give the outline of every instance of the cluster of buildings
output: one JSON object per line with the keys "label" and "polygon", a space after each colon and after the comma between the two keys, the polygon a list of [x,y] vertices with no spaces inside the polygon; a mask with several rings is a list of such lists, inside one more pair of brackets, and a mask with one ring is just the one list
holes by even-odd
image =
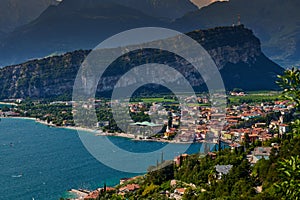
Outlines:
{"label": "cluster of buildings", "polygon": [[0,112],[0,117],[20,117],[20,113],[19,113],[12,111],[6,111],[4,112]]}
{"label": "cluster of buildings", "polygon": [[291,112],[293,108],[289,101],[276,101],[271,104],[267,103],[263,103],[254,105],[243,104],[239,106],[234,106],[230,108],[227,108],[226,124],[222,131],[222,135],[225,140],[229,140],[235,142],[240,142],[245,140],[246,135],[250,138],[250,142],[254,142],[258,140],[262,142],[266,141],[274,137],[281,137],[289,131],[289,126],[290,125],[286,124],[286,119]]}
{"label": "cluster of buildings", "polygon": [[[121,187],[108,187],[104,186],[104,188],[99,188],[93,191],[90,191],[81,189],[77,190],[73,189],[69,192],[75,193],[78,197],[70,200],[94,200],[98,199],[100,195],[106,192],[111,192],[117,194],[121,196],[125,196],[127,193],[131,193],[136,191],[136,190],[140,189],[140,185],[132,182],[134,180],[139,177],[134,177],[132,178],[125,178],[120,180],[120,183]],[[173,188],[172,192],[170,191],[162,191],[162,194],[166,195],[168,198],[173,199],[180,200],[185,193],[188,187],[196,188],[195,184],[189,183],[191,184],[183,183],[174,179],[170,181],[170,187]],[[186,185],[183,188],[182,185]]]}
{"label": "cluster of buildings", "polygon": [[[198,105],[199,101],[203,102],[207,102],[209,100],[200,98],[195,102],[189,102],[191,101],[189,98],[185,99],[186,105],[176,105],[181,108],[175,109],[165,109],[165,106],[170,106],[162,103],[153,103],[148,109],[143,103],[135,104],[130,105],[129,111],[135,113],[140,112],[144,112],[144,114],[149,115],[152,123],[140,122],[133,124],[131,122],[130,126],[129,133],[138,133],[142,136],[150,137],[155,135],[159,135],[163,139],[169,139],[173,140],[177,142],[193,142],[207,139],[208,131],[212,129],[209,128],[212,127],[219,130],[222,127],[218,124],[221,124],[220,120],[221,118],[225,119],[225,113],[221,113],[221,111],[207,107],[201,107]],[[211,133],[211,135],[217,135],[217,133]],[[165,126],[165,129],[162,128]]]}
{"label": "cluster of buildings", "polygon": [[[232,106],[228,108],[223,108],[204,106],[200,106],[194,103],[190,103],[187,97],[185,105],[180,105],[178,109],[166,109],[164,103],[154,103],[149,107],[144,103],[138,103],[130,104],[129,108],[130,112],[135,113],[142,112],[146,115],[150,116],[152,122],[145,122],[129,123],[128,133],[137,135],[141,138],[149,138],[153,136],[157,139],[157,135],[162,139],[172,140],[176,142],[200,142],[204,141],[216,143],[221,139],[225,142],[232,143],[239,143],[245,140],[246,135],[250,137],[250,142],[254,142],[258,140],[263,142],[274,137],[281,137],[289,131],[289,127],[286,123],[286,116],[290,114],[294,106],[288,101],[277,101],[270,103],[246,104],[246,103],[236,106]],[[199,98],[196,103],[203,102],[203,99]],[[235,95],[243,95],[239,93]]]}
{"label": "cluster of buildings", "polygon": [[[285,123],[290,120],[287,119],[295,107],[288,101],[276,101],[271,103],[243,104],[226,108],[226,114],[214,107],[199,106],[190,102],[184,106],[180,107],[180,111],[169,109],[167,111],[162,103],[155,103],[149,108],[143,103],[131,104],[129,108],[130,112],[143,112],[153,118],[155,122],[138,122],[130,124],[132,132],[137,132],[141,135],[152,136],[159,133],[161,138],[167,139],[171,138],[178,142],[192,142],[203,141],[216,142],[221,140],[228,143],[233,150],[237,148],[245,148],[240,144],[248,139],[248,143],[263,142],[275,137],[283,137],[289,130],[289,125]],[[279,148],[278,144],[272,142],[272,147],[256,147],[247,157],[248,161],[252,164],[263,158],[268,160],[273,148]],[[134,183],[126,184],[128,179],[119,181],[122,187],[113,190],[118,194],[123,196],[129,192],[133,192],[139,189],[139,185]],[[165,195],[172,199],[181,199],[187,188],[177,187],[177,181],[172,179],[171,185],[174,189],[172,193],[165,190]],[[215,178],[220,179],[230,171],[233,165],[216,165],[215,169],[217,173]],[[184,160],[188,158],[187,153],[174,157],[173,164],[179,167]],[[87,199],[95,199],[94,197],[99,196],[103,190],[101,188],[88,194]],[[212,152],[207,154],[214,160],[216,158],[216,154]],[[165,130],[161,131],[162,126],[166,126]],[[187,185],[187,187],[193,187],[193,185]],[[235,94],[239,96],[244,94]],[[138,130],[133,128],[138,127]]]}
{"label": "cluster of buildings", "polygon": [[[235,106],[230,106],[229,108],[214,106],[203,106],[203,103],[210,103],[207,97],[187,97],[179,102],[184,102],[184,105],[171,102],[158,103],[156,102],[150,105],[142,102],[138,103],[130,103],[128,109],[128,104],[123,104],[117,101],[109,102],[92,99],[87,103],[80,105],[71,101],[56,101],[49,104],[56,104],[73,105],[88,109],[98,107],[103,107],[107,108],[113,106],[124,110],[124,105],[130,113],[141,113],[150,117],[151,122],[143,121],[132,123],[132,121],[124,122],[128,127],[125,131],[129,134],[133,134],[138,138],[147,139],[155,136],[154,139],[159,139],[172,140],[176,142],[200,142],[204,141],[216,143],[220,140],[236,145],[245,140],[245,136],[249,137],[250,142],[261,141],[265,141],[275,137],[281,137],[289,131],[289,127],[286,123],[286,116],[289,115],[294,107],[289,101],[276,101],[271,103],[243,104]],[[10,110],[0,112],[0,116],[16,117],[20,116],[20,113]],[[95,127],[100,128],[109,127],[110,121],[100,121],[95,124]],[[240,96],[246,95],[243,93],[232,92],[231,95]],[[71,124],[64,120],[62,125],[66,126]],[[72,113],[76,114],[77,110],[73,108]],[[198,105],[202,102],[202,106]]]}
{"label": "cluster of buildings", "polygon": [[[141,138],[148,138],[157,135],[162,139],[173,140],[176,142],[195,142],[200,141],[217,142],[221,134],[223,140],[241,141],[246,133],[250,136],[252,142],[259,140],[263,141],[273,137],[281,136],[288,131],[288,127],[284,122],[284,115],[292,110],[292,105],[288,105],[288,101],[279,101],[274,104],[266,104],[251,106],[244,104],[227,108],[226,113],[222,110],[214,107],[204,106],[199,106],[199,103],[210,103],[207,97],[199,98],[187,97],[183,99],[184,105],[177,104],[178,109],[174,109],[174,102],[154,103],[149,107],[149,104],[143,103],[130,103],[129,108],[130,113],[138,113],[142,112],[146,115],[150,115],[151,123],[142,121],[134,123],[130,122],[124,122],[128,124],[127,132]],[[78,105],[71,101],[62,101],[52,102],[51,105],[59,104],[79,106],[86,109],[98,107],[103,107],[107,108],[111,106],[129,106],[120,102],[107,102],[99,100],[91,99],[88,104]],[[239,124],[256,118],[263,117],[272,112],[276,112],[282,115],[280,120],[272,120],[269,124],[259,123],[254,124],[253,127],[243,128],[238,128]],[[109,121],[99,121],[94,126],[98,128],[109,127]],[[20,114],[11,111],[0,113],[3,116],[17,116]],[[76,114],[77,110],[73,108],[72,113]],[[243,95],[245,94],[237,93],[231,95]],[[62,125],[68,125],[63,123]]]}
{"label": "cluster of buildings", "polygon": [[140,177],[138,175],[137,177],[129,178],[124,178],[120,179],[120,183],[121,187],[117,188],[118,187],[107,187],[105,184],[103,188],[99,188],[95,190],[91,191],[82,189],[76,190],[77,189],[72,189],[69,191],[77,196],[76,198],[70,199],[71,200],[95,200],[99,198],[99,196],[103,194],[108,192],[115,193],[122,196],[130,192],[133,192],[139,189],[140,187],[140,185],[139,184],[131,183],[133,181],[138,178]]}

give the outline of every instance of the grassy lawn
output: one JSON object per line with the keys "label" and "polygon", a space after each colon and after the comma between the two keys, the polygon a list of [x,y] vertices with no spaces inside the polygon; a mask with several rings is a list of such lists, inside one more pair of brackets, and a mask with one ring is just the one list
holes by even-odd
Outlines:
{"label": "grassy lawn", "polygon": [[246,103],[250,103],[267,102],[279,100],[283,100],[283,98],[281,96],[280,92],[270,91],[253,91],[249,92],[246,92],[246,96],[228,96],[229,100],[230,100],[230,104],[239,104],[244,102]]}
{"label": "grassy lawn", "polygon": [[141,100],[146,103],[152,103],[156,102],[156,103],[171,102],[175,102],[175,100],[173,99],[165,99],[162,97],[156,97],[154,98],[142,98]]}
{"label": "grassy lawn", "polygon": [[[248,91],[250,92],[245,92],[247,96],[234,96],[228,95],[229,104],[233,104],[235,105],[245,103],[255,103],[266,102],[270,102],[278,100],[285,100],[281,96],[281,92],[275,91]],[[179,105],[178,101],[175,100],[170,98],[158,97],[147,97],[143,98],[143,97],[139,99],[140,102],[149,103],[173,103],[168,105],[172,106],[177,106]],[[200,106],[208,106],[211,104],[195,104],[191,103],[191,105]],[[134,102],[137,103],[139,102]]]}

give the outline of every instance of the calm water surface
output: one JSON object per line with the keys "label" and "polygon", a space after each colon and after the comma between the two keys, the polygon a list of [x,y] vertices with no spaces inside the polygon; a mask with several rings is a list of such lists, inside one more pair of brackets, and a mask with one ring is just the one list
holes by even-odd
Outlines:
{"label": "calm water surface", "polygon": [[[60,198],[68,190],[72,188],[79,188],[94,189],[98,187],[102,187],[105,181],[109,185],[116,185],[121,177],[129,177],[137,175],[118,171],[110,168],[104,165],[91,156],[84,147],[76,131],[72,130],[47,127],[31,120],[4,118],[0,122],[0,195],[0,199],[20,199],[29,200],[36,199],[55,200]],[[111,141],[126,150],[137,152],[144,152],[145,149],[152,150],[157,150],[166,144],[154,142],[136,142],[125,138],[111,137]],[[201,144],[193,144],[188,151],[189,153],[198,152],[201,148]]]}

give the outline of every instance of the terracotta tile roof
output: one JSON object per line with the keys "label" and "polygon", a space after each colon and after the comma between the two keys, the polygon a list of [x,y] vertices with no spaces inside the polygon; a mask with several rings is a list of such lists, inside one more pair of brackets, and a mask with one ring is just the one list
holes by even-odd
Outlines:
{"label": "terracotta tile roof", "polygon": [[176,191],[176,192],[183,195],[185,193],[186,189],[187,188],[178,188],[174,190]]}
{"label": "terracotta tile roof", "polygon": [[106,191],[112,191],[117,190],[115,188],[111,187],[106,187]]}
{"label": "terracotta tile roof", "polygon": [[140,188],[141,187],[137,184],[129,184],[119,189],[119,191],[122,191],[120,192],[125,191],[133,191]]}
{"label": "terracotta tile roof", "polygon": [[98,190],[94,190],[96,191],[93,191],[87,195],[84,199],[86,200],[89,199],[97,199],[100,193]]}

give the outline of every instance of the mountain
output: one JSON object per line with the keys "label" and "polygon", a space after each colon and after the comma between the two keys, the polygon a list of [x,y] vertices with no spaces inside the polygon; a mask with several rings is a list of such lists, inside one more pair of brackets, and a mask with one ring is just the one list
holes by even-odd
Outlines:
{"label": "mountain", "polygon": [[300,1],[296,0],[251,0],[253,1],[245,0],[231,0],[228,2],[216,2],[195,12],[192,12],[177,20],[174,24],[174,28],[186,31],[189,30],[193,30],[199,28],[203,29],[210,28],[217,26],[226,26],[238,23],[238,14],[241,18],[241,23],[252,29],[257,36],[262,40],[262,47],[267,56],[278,63],[284,66],[289,66],[293,64],[300,64],[300,15],[299,13]]}
{"label": "mountain", "polygon": [[[188,12],[199,9],[188,0],[121,0],[63,0],[60,4],[50,6],[35,20],[17,29],[4,37],[0,35],[0,66],[10,65],[35,58],[39,58],[54,54],[67,52],[79,49],[91,49],[104,39],[122,31],[134,28],[151,26],[168,27],[170,22],[176,18],[182,16]],[[31,6],[32,2],[28,0],[28,6]],[[35,6],[42,3],[42,1],[38,1]],[[18,12],[14,12],[18,16]]]}
{"label": "mountain", "polygon": [[[277,63],[283,66],[300,65],[300,16],[297,11],[300,6],[300,1],[296,0],[255,0],[251,1],[247,0],[231,0],[228,2],[216,2],[209,5],[198,10],[197,9],[174,21],[170,17],[179,16],[188,11],[194,9],[187,0],[110,0],[64,0],[59,5],[50,7],[43,12],[37,19],[7,35],[0,33],[0,66],[4,66],[19,63],[31,59],[44,57],[50,55],[72,51],[79,49],[88,49],[92,48],[104,39],[121,31],[137,27],[154,26],[171,28],[182,32],[186,32],[198,29],[203,29],[212,28],[218,26],[231,26],[233,23],[238,25],[238,14],[240,14],[242,24],[252,29],[257,36],[262,42],[262,48],[264,53]],[[33,0],[28,0],[28,5]]]}
{"label": "mountain", "polygon": [[108,37],[125,30],[138,27],[151,26],[165,26],[165,23],[153,17],[147,15],[137,10],[114,3],[109,0],[64,0],[59,5],[48,7],[37,19],[13,32],[1,40],[0,45],[0,66],[23,62],[30,59],[44,57],[56,53],[72,51],[79,49],[90,49],[94,47],[99,43]]}
{"label": "mountain", "polygon": [[50,5],[57,4],[57,0],[25,0],[27,1],[21,0],[1,0],[0,3],[0,31],[5,32],[9,32],[15,29],[15,28],[28,23],[36,18]]}
{"label": "mountain", "polygon": [[135,9],[140,11],[150,16],[166,19],[164,20],[172,20],[181,17],[189,12],[195,11],[199,9],[190,1],[188,0],[120,0],[110,0],[121,5]]}
{"label": "mountain", "polygon": [[[275,83],[276,75],[283,73],[283,69],[266,57],[261,51],[259,39],[254,36],[252,31],[241,26],[233,27],[220,27],[203,31],[199,30],[194,31],[186,34],[202,45],[212,57],[220,71],[227,89],[229,90],[236,87],[248,90],[271,89],[276,89],[277,87]],[[42,98],[64,96],[70,97],[77,72],[81,64],[90,51],[84,51],[80,50],[62,55],[37,60],[33,60],[22,64],[10,66],[0,69],[0,99],[9,98]],[[148,63],[150,59],[151,63],[162,63],[173,67],[183,74],[186,78],[196,90],[202,90],[205,88],[202,78],[195,74],[195,69],[186,61],[175,55],[148,49],[144,49],[142,52],[132,52],[119,58],[109,67],[108,71],[100,82],[103,86],[98,88],[98,92],[105,92],[111,90],[120,77],[127,71],[135,66]],[[130,81],[134,84],[134,79]],[[105,91],[100,89],[105,87]]]}
{"label": "mountain", "polygon": [[1,31],[0,32],[0,39],[4,37],[6,34],[5,32]]}

